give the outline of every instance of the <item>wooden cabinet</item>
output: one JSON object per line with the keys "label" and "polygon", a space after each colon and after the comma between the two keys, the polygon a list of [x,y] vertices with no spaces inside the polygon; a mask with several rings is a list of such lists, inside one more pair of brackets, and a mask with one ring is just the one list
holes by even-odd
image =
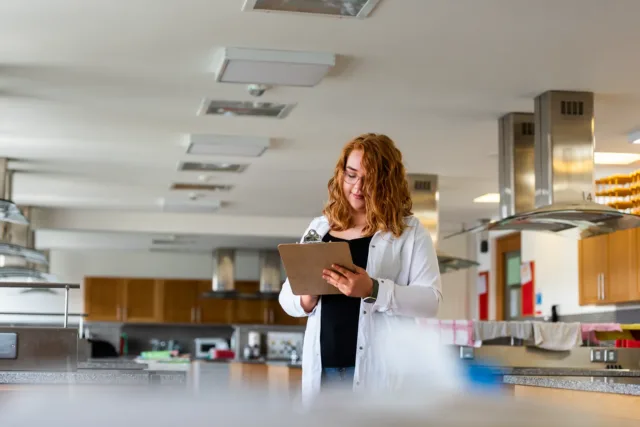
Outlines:
{"label": "wooden cabinet", "polygon": [[184,280],[172,279],[170,280],[162,280],[160,284],[162,305],[162,321],[168,323],[196,323],[197,319],[197,296],[198,289],[197,284],[190,280]]}
{"label": "wooden cabinet", "polygon": [[197,302],[197,322],[203,324],[227,324],[232,322],[233,314],[234,302],[233,300],[223,299],[201,298],[201,295],[211,290],[211,281],[199,280],[201,281],[196,281],[198,301]]}
{"label": "wooden cabinet", "polygon": [[635,228],[581,240],[579,246],[580,305],[621,303],[635,301],[640,299],[639,285],[640,275],[638,271],[638,254],[640,254],[640,234]]}
{"label": "wooden cabinet", "polygon": [[[201,324],[253,324],[302,325],[306,324],[306,318],[292,318],[283,311],[277,300],[226,299],[202,298],[203,294],[211,289],[211,282],[207,280],[134,278],[86,277],[84,281],[84,303],[88,321],[144,323]],[[257,292],[258,286],[256,282],[239,282],[238,292]]]}
{"label": "wooden cabinet", "polygon": [[122,280],[124,288],[123,295],[123,307],[121,316],[122,322],[139,323],[150,323],[160,321],[162,317],[162,308],[160,301],[159,283],[156,279],[142,278],[128,278]]}
{"label": "wooden cabinet", "polygon": [[163,311],[162,319],[163,323],[220,324],[229,324],[232,320],[233,300],[221,299],[201,298],[202,294],[210,290],[211,286],[210,281],[181,279],[160,280],[161,295]]}
{"label": "wooden cabinet", "polygon": [[134,278],[87,277],[84,281],[84,303],[88,321],[141,322],[139,323],[158,322],[161,317],[161,307],[159,301],[158,285],[156,279]]}
{"label": "wooden cabinet", "polygon": [[116,278],[102,277],[86,277],[84,280],[84,310],[87,315],[86,320],[100,322],[113,322],[120,321],[122,296],[123,287],[120,279]]}

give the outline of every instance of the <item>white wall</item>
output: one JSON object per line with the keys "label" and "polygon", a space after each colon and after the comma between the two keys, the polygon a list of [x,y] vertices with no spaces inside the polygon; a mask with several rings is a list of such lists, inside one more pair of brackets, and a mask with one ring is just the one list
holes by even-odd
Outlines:
{"label": "white wall", "polygon": [[[438,319],[469,319],[473,317],[470,312],[469,279],[469,270],[462,270],[460,271],[446,273],[441,275],[443,295],[443,300],[439,310]],[[469,258],[469,240],[467,235],[461,235],[445,240],[440,239],[439,244],[439,249],[449,254],[465,258]]]}
{"label": "white wall", "polygon": [[[82,284],[83,277],[90,276],[140,277],[211,279],[213,268],[213,257],[209,254],[196,254],[162,253],[145,251],[107,250],[50,250],[50,272],[61,282]],[[62,312],[64,305],[64,293],[58,290],[55,295],[39,294],[23,294],[21,289],[0,289],[0,312]],[[236,280],[259,280],[259,262],[258,253],[254,251],[236,251]],[[61,322],[62,318],[51,317],[19,316],[0,315],[0,323],[24,322],[43,323]],[[83,300],[81,290],[70,290],[69,311],[75,313],[83,313]],[[77,324],[77,318],[69,320]]]}
{"label": "white wall", "polygon": [[571,315],[610,311],[615,311],[616,307],[612,305],[604,306],[579,306],[579,275],[578,252],[578,241],[549,233],[522,232],[522,261],[535,261],[535,291],[542,294],[542,311],[544,316],[550,314],[552,305],[558,305],[558,311],[560,315]]}
{"label": "white wall", "polygon": [[[551,305],[558,305],[559,315],[572,315],[611,311],[615,311],[616,307],[611,305],[605,306],[579,306],[578,248],[578,241],[573,239],[559,236],[551,233],[533,232],[521,232],[521,256],[523,262],[530,261],[535,261],[535,292],[542,294],[542,304],[540,308],[543,316],[551,315]],[[512,232],[494,232],[489,235],[489,252],[484,254],[479,252],[479,242],[476,248],[477,260],[480,264],[477,271],[489,271],[489,319],[495,319],[496,313],[496,282],[495,259],[495,243],[496,239]]]}

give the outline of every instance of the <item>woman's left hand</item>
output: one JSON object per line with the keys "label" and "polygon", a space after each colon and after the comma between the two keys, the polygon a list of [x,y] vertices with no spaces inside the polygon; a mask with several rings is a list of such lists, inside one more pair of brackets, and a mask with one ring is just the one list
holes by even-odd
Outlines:
{"label": "woman's left hand", "polygon": [[356,271],[352,272],[341,266],[333,264],[331,270],[327,269],[323,270],[323,277],[327,282],[340,290],[344,295],[352,297],[365,298],[371,295],[373,287],[373,281],[365,270],[355,265]]}

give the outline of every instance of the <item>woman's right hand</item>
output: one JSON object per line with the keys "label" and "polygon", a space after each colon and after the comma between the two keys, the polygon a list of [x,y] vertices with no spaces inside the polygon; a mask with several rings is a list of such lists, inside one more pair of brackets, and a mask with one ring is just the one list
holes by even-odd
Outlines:
{"label": "woman's right hand", "polygon": [[307,314],[311,313],[317,304],[319,299],[319,297],[318,296],[306,295],[301,295],[300,300],[301,305],[304,310]]}

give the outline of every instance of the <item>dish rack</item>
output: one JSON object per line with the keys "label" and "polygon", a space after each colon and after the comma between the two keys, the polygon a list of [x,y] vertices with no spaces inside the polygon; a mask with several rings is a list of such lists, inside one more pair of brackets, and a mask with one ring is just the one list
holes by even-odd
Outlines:
{"label": "dish rack", "polygon": [[640,170],[627,174],[617,174],[601,178],[596,180],[596,202],[613,208],[625,213],[640,215]]}

